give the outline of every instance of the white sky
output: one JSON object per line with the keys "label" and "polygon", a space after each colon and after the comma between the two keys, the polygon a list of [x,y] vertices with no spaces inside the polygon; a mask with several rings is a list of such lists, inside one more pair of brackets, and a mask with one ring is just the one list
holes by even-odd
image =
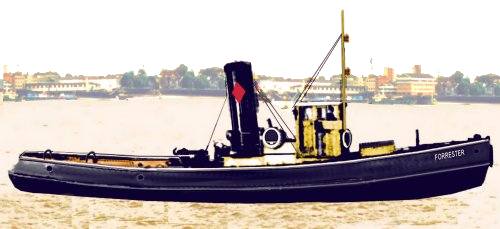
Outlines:
{"label": "white sky", "polygon": [[[1,0],[0,5],[0,65],[8,64],[11,71],[19,70],[29,72],[53,70],[63,74],[68,73],[94,75],[123,72],[144,67],[149,74],[156,74],[163,68],[174,68],[182,63],[196,71],[201,68],[216,66],[222,67],[225,63],[235,60],[243,60],[252,62],[255,73],[274,76],[295,77],[307,77],[312,74],[340,32],[340,10],[344,7],[346,16],[346,32],[350,34],[351,41],[346,48],[348,65],[354,75],[382,74],[384,66],[392,66],[396,73],[410,72],[413,64],[421,64],[423,73],[448,76],[458,69],[470,76],[492,73],[500,74],[500,33],[499,27],[500,21],[499,4],[494,1],[275,1],[109,1],[102,0],[42,1]],[[339,52],[335,52],[322,74],[327,76],[340,73]],[[373,71],[369,59],[373,57]]]}

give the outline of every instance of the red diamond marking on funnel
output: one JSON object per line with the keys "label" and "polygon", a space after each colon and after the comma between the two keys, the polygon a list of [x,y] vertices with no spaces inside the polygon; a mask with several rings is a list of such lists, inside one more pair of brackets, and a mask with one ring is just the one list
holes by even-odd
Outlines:
{"label": "red diamond marking on funnel", "polygon": [[242,103],[241,102],[246,92],[244,88],[238,83],[236,82],[233,89],[232,94],[238,102],[238,103]]}

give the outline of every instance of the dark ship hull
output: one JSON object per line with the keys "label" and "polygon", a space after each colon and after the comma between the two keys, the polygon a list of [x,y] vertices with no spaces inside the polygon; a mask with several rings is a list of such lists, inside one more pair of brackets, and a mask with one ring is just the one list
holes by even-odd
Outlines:
{"label": "dark ship hull", "polygon": [[[133,168],[101,165],[94,163],[77,163],[64,160],[65,155],[78,155],[85,158],[86,154],[53,152],[48,160],[42,152],[26,152],[21,155],[19,161],[8,174],[15,187],[22,191],[83,196],[148,200],[198,201],[209,202],[279,202],[302,201],[354,201],[412,199],[448,194],[479,186],[483,183],[489,166],[493,166],[493,150],[488,138],[475,138],[465,141],[429,144],[400,150],[390,155],[356,159],[273,166],[206,168],[187,168],[177,167],[155,168]],[[132,160],[144,158],[165,159],[169,157],[134,157],[122,155],[98,154],[93,160]]]}

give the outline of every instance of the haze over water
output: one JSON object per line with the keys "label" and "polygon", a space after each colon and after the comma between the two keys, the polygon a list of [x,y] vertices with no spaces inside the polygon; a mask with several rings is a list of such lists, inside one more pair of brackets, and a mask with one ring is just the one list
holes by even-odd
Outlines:
{"label": "haze over water", "polygon": [[[490,170],[482,187],[450,195],[419,200],[346,203],[235,204],[186,203],[168,202],[151,202],[75,197],[26,193],[16,190],[8,180],[7,171],[13,166],[21,152],[29,149],[33,150],[90,151],[129,154],[170,154],[175,147],[196,149],[205,147],[222,102],[224,98],[163,96],[159,97],[139,97],[128,100],[113,100],[81,99],[74,101],[58,100],[2,103],[0,109],[0,227],[36,228],[45,227],[107,228],[123,226],[146,227],[160,226],[179,227],[251,227],[355,227],[372,225],[385,226],[453,226],[469,228],[477,226],[492,228],[500,226],[498,216],[500,212],[499,186],[500,170],[497,164]],[[431,106],[349,104],[347,125],[353,133],[354,141],[352,149],[356,150],[360,142],[394,139],[398,148],[415,144],[415,129],[420,129],[421,143],[466,139],[476,133],[491,136],[496,158],[500,143],[500,105],[480,104],[440,104]],[[223,141],[225,130],[230,128],[227,104],[214,137]],[[261,106],[259,116],[261,126],[267,125],[264,120],[270,116],[265,106]],[[292,112],[288,109],[278,109],[293,129]],[[283,107],[284,103],[276,103],[277,108]],[[288,146],[285,150],[293,150]]]}

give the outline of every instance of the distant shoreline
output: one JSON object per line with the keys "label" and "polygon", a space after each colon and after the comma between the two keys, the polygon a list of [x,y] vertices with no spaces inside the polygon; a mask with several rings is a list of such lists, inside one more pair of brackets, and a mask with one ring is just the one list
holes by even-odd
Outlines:
{"label": "distant shoreline", "polygon": [[163,95],[173,95],[194,96],[203,96],[218,97],[222,97],[226,96],[226,90],[224,89],[195,89],[197,90],[191,89],[186,89],[181,88],[177,89],[161,89],[160,92]]}
{"label": "distant shoreline", "polygon": [[[161,89],[159,94],[147,93],[130,93],[129,95],[132,97],[156,97],[160,95],[171,96],[201,97],[222,97],[226,96],[226,90],[220,89],[191,89],[178,88],[174,89]],[[436,96],[435,98],[437,103],[462,103],[485,104],[500,104],[500,96],[493,97],[491,96]],[[77,99],[114,99],[118,97],[112,96],[87,96],[77,95]],[[42,100],[57,100],[60,98],[51,98],[49,99],[39,99]],[[364,102],[358,101],[351,101],[351,103],[362,103]],[[0,102],[12,102],[4,100]],[[285,102],[288,100],[276,100]],[[30,100],[31,101],[38,101],[38,99]]]}
{"label": "distant shoreline", "polygon": [[496,104],[500,104],[500,96],[493,97],[487,96],[437,96],[436,99],[438,103],[441,102],[465,103],[479,103]]}

